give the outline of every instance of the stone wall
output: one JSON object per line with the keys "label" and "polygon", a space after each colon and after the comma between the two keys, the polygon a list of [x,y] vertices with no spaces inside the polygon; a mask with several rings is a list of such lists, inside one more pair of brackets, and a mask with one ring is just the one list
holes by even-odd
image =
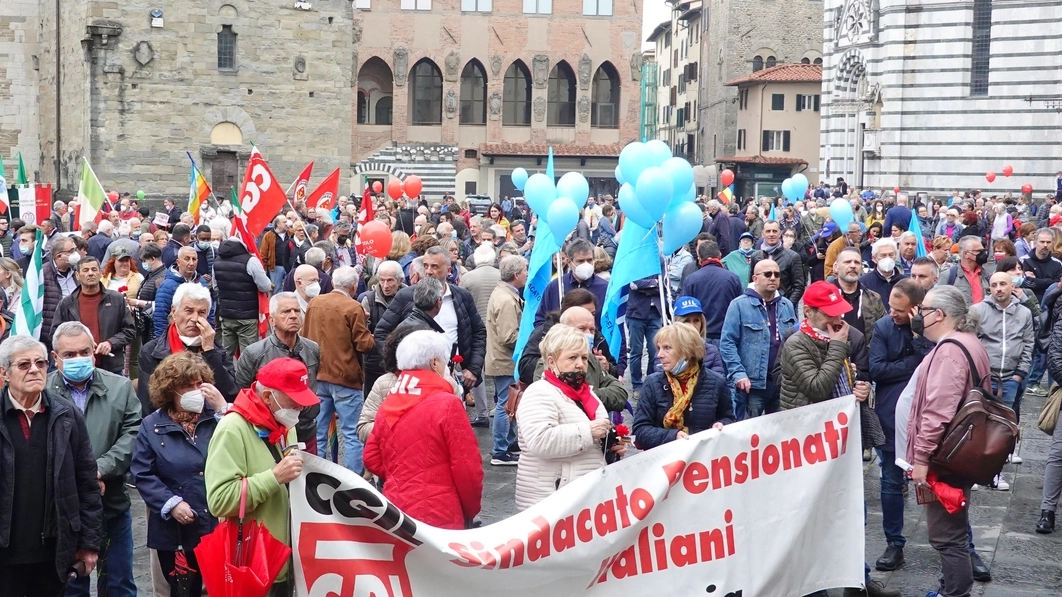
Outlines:
{"label": "stone wall", "polygon": [[5,172],[9,184],[13,181],[17,165],[17,154],[21,151],[28,170],[35,170],[39,162],[39,128],[36,66],[38,58],[38,0],[4,0],[0,5],[0,156],[4,158]]}

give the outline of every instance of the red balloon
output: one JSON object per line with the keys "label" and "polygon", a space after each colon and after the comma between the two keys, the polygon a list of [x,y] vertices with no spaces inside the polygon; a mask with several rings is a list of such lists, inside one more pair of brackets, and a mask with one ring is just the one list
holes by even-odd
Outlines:
{"label": "red balloon", "polygon": [[988,182],[991,183],[996,179],[996,173],[991,171],[987,172],[985,177]]}
{"label": "red balloon", "polygon": [[381,259],[385,258],[391,249],[392,243],[391,231],[382,222],[373,220],[360,227],[358,233],[361,246],[364,247],[366,253],[373,256]]}
{"label": "red balloon", "polygon": [[411,198],[420,196],[423,186],[421,179],[415,175],[411,175],[406,178],[403,186],[405,191],[406,196]]}
{"label": "red balloon", "polygon": [[1005,165],[1002,169],[1002,171],[1005,177],[1009,177],[1012,175],[1013,171],[1013,167],[1009,165]]}
{"label": "red balloon", "polygon": [[375,193],[379,193],[382,191],[383,187],[381,182],[379,181],[374,181],[372,184],[372,191]]}
{"label": "red balloon", "polygon": [[387,184],[387,195],[396,200],[403,196],[403,185],[401,180],[397,179],[391,179]]}
{"label": "red balloon", "polygon": [[901,188],[898,186],[897,186],[893,188],[895,194],[899,194],[901,192]]}
{"label": "red balloon", "polygon": [[720,181],[722,187],[727,187],[733,183],[735,177],[733,171],[729,169],[724,169],[720,174]]}
{"label": "red balloon", "polygon": [[1031,194],[1033,191],[1033,185],[1029,183],[1025,183],[1022,187],[1022,189],[1023,193],[1027,194]]}

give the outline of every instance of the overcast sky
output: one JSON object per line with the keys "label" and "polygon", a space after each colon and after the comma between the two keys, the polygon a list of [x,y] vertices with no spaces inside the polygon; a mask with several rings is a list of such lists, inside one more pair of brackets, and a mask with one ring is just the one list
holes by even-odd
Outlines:
{"label": "overcast sky", "polygon": [[662,0],[644,0],[643,26],[643,30],[641,38],[643,50],[652,49],[654,44],[645,43],[645,40],[659,23],[669,19],[670,13],[670,7]]}

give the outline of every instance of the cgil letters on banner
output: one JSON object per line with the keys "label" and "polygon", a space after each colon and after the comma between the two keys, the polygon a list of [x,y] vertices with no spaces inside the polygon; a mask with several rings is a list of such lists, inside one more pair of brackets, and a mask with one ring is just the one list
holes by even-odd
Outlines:
{"label": "cgil letters on banner", "polygon": [[727,425],[722,431],[709,430],[634,456],[580,478],[533,507],[489,526],[461,531],[437,529],[408,518],[358,475],[330,462],[306,455],[303,475],[291,484],[292,540],[297,592],[300,597],[452,597],[496,596],[501,586],[508,597],[551,597],[617,594],[693,595],[716,597],[790,597],[833,587],[861,587],[864,576],[863,497],[859,419],[853,396]]}

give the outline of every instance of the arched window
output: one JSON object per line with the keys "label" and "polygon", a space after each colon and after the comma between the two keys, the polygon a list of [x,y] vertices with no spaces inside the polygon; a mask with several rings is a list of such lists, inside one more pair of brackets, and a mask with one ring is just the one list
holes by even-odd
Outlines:
{"label": "arched window", "polygon": [[618,120],[620,101],[620,80],[617,71],[609,62],[605,62],[597,70],[593,78],[592,87],[591,126],[598,128],[618,128]]}
{"label": "arched window", "polygon": [[562,60],[552,70],[549,76],[548,87],[548,93],[547,126],[565,126],[570,127],[575,125],[576,82],[574,73],[569,65]]}
{"label": "arched window", "polygon": [[221,30],[217,35],[217,46],[218,62],[217,64],[219,69],[231,70],[236,68],[236,41],[237,35],[232,29],[232,25],[223,25]]}
{"label": "arched window", "polygon": [[817,65],[821,65],[823,63],[823,59],[820,57],[818,57],[814,59],[813,64]]}
{"label": "arched window", "polygon": [[389,95],[379,99],[376,104],[374,112],[375,117],[374,124],[383,125],[392,125],[392,115],[393,97]]}
{"label": "arched window", "polygon": [[765,65],[766,68],[770,68],[775,66],[777,62],[776,57],[772,55],[773,56],[768,56],[766,60]]}
{"label": "arched window", "polygon": [[423,59],[413,66],[410,77],[410,116],[412,125],[440,125],[442,118],[442,78],[440,70],[430,59]]}
{"label": "arched window", "polygon": [[763,58],[759,56],[755,56],[752,61],[753,67],[753,72],[758,72],[764,68],[763,63]]}
{"label": "arched window", "polygon": [[478,61],[473,59],[466,64],[461,75],[460,108],[460,124],[486,124],[486,96],[487,80],[483,66]]}
{"label": "arched window", "polygon": [[503,125],[512,126],[529,126],[531,122],[531,101],[532,89],[530,72],[522,61],[516,60],[506,71],[504,80],[503,99]]}
{"label": "arched window", "polygon": [[807,57],[805,57],[801,59],[801,64],[805,64],[806,65],[811,63],[809,58]]}
{"label": "arched window", "polygon": [[368,97],[367,93],[361,90],[358,90],[357,95],[357,124],[366,124],[368,117]]}

